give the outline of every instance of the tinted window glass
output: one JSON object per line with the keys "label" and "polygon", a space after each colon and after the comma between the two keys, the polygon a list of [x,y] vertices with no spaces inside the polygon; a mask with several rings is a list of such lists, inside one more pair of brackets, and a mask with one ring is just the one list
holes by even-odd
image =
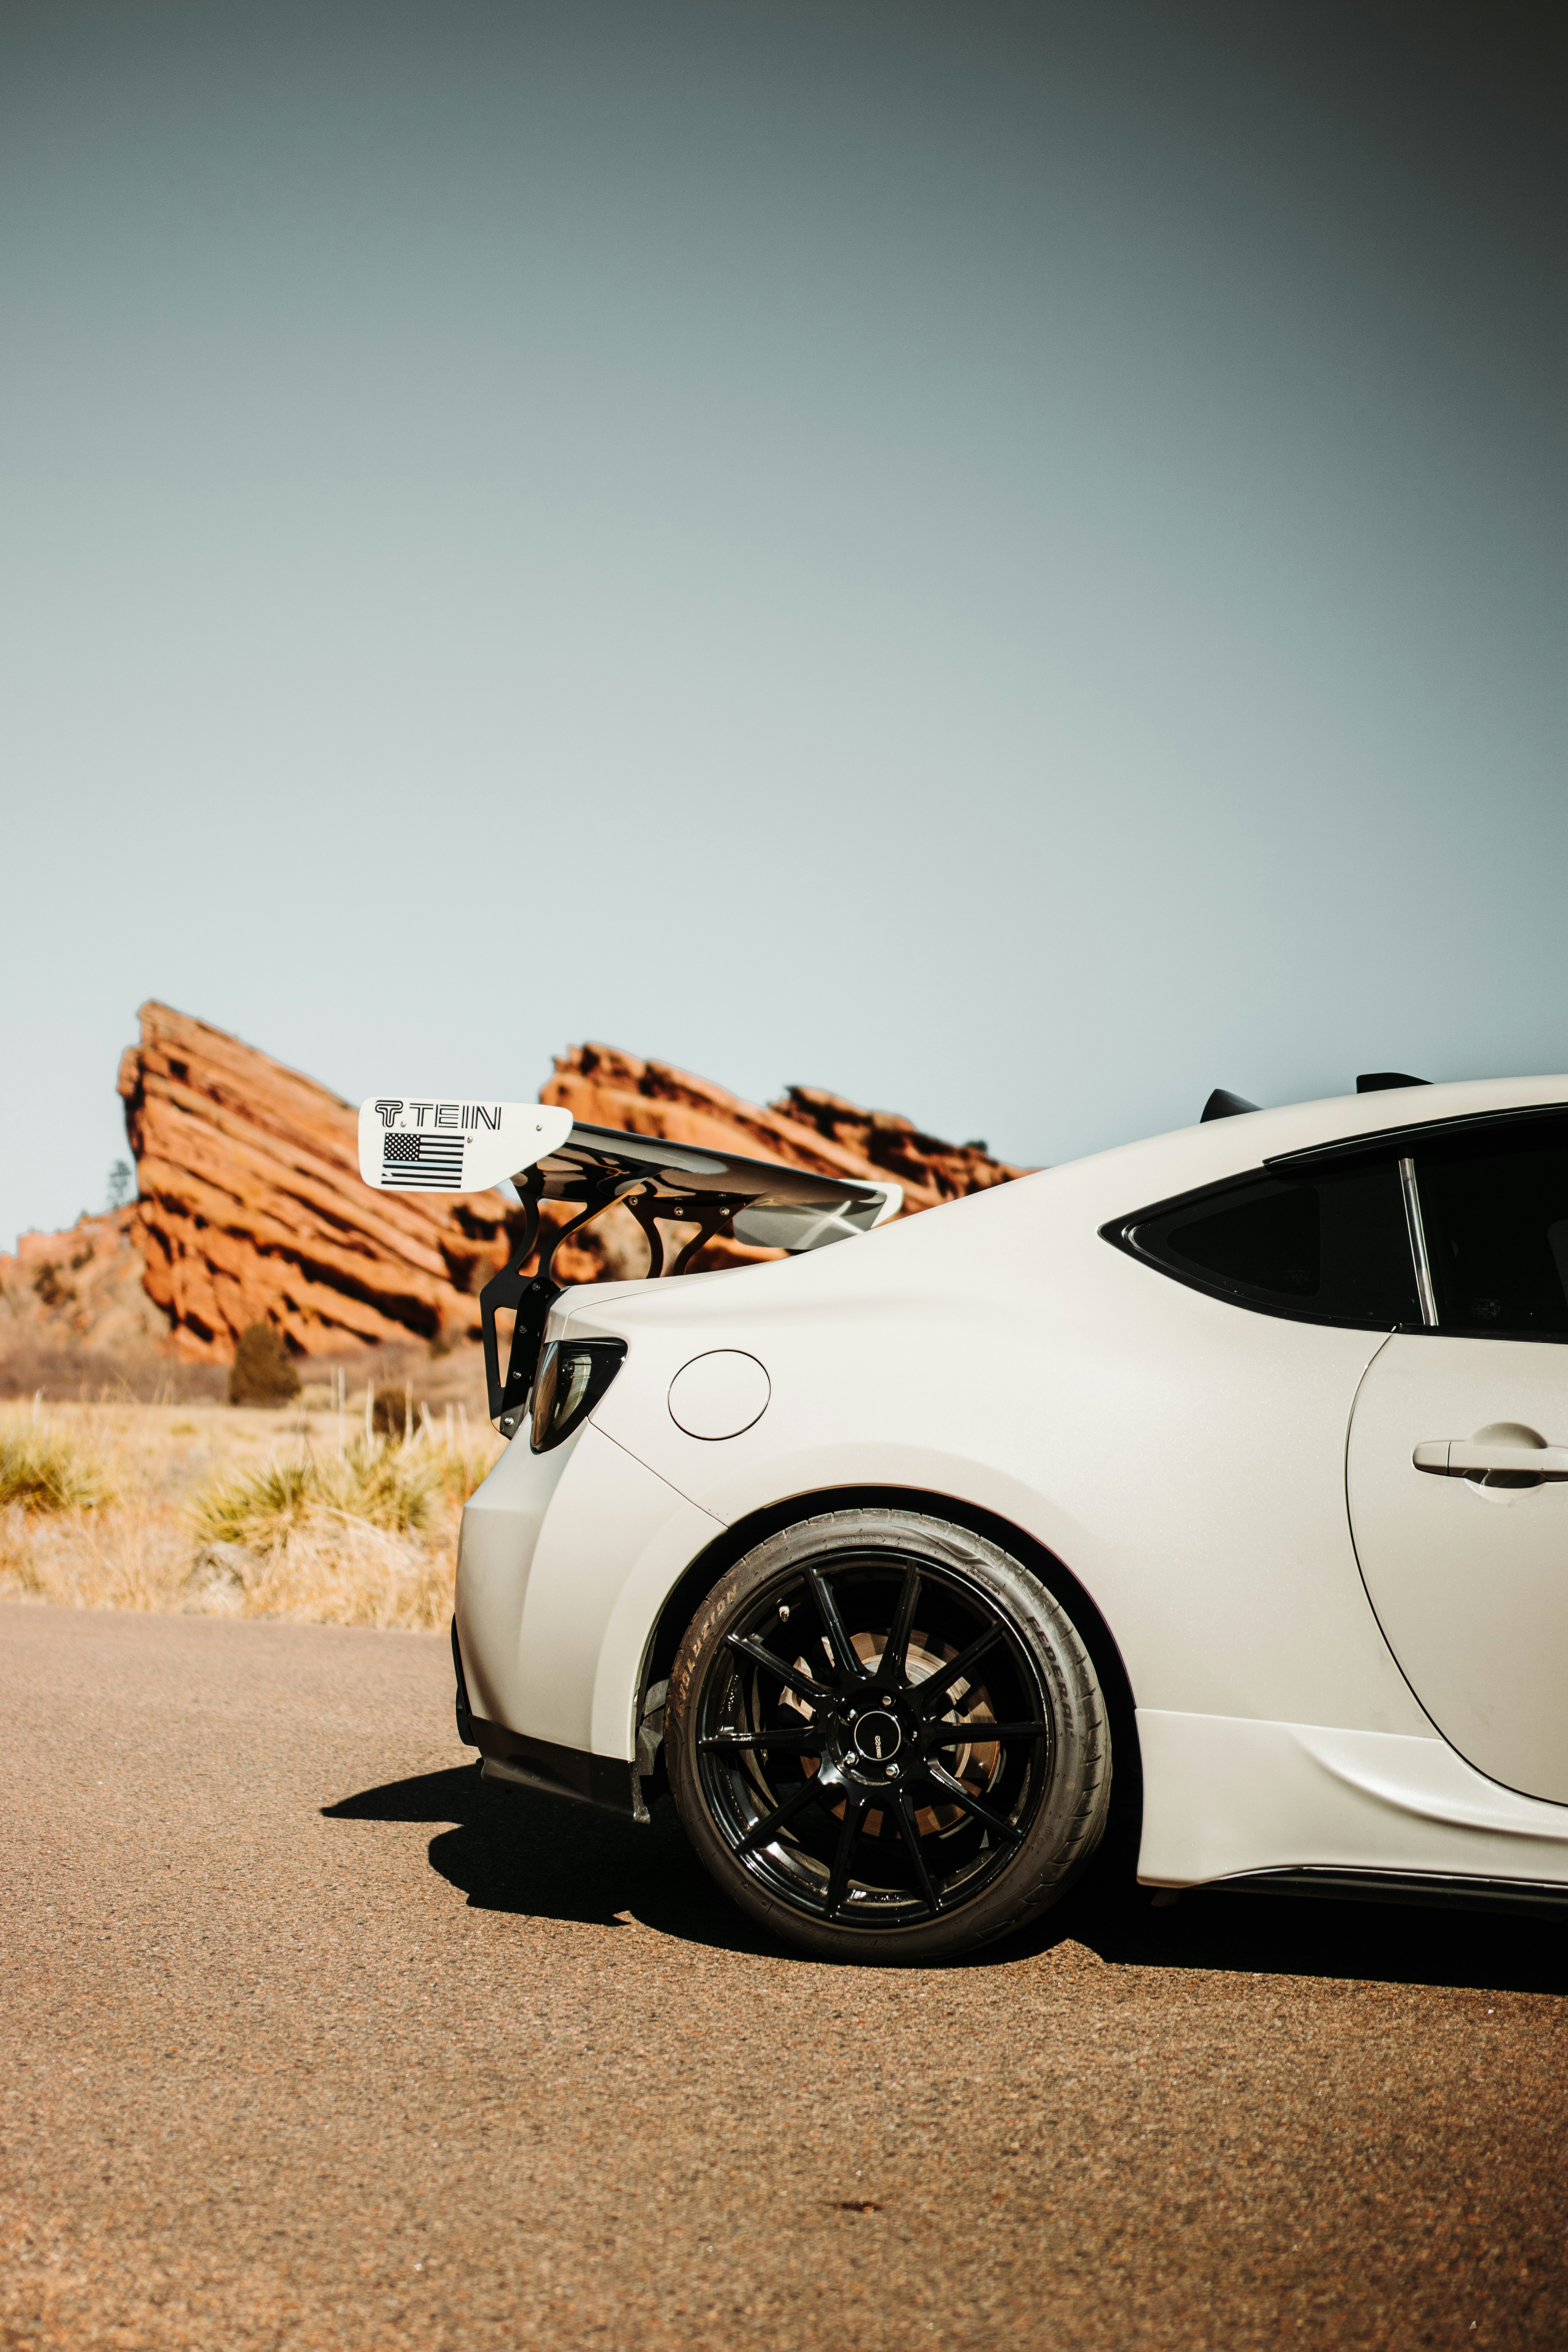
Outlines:
{"label": "tinted window glass", "polygon": [[1558,1119],[1497,1129],[1415,1155],[1440,1328],[1516,1336],[1568,1336],[1568,1120]]}
{"label": "tinted window glass", "polygon": [[1397,1168],[1391,1162],[1298,1178],[1270,1177],[1209,1193],[1136,1225],[1130,1236],[1135,1247],[1177,1274],[1231,1297],[1300,1316],[1387,1328],[1421,1320]]}

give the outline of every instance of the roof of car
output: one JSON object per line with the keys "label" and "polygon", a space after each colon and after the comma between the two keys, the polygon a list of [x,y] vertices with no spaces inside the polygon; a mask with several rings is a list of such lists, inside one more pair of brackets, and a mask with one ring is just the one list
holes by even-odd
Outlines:
{"label": "roof of car", "polygon": [[1225,1121],[1239,1141],[1246,1132],[1249,1156],[1270,1159],[1286,1152],[1380,1137],[1390,1132],[1499,1113],[1568,1104],[1568,1076],[1555,1076],[1463,1081],[1391,1087],[1243,1113]]}
{"label": "roof of car", "polygon": [[[1035,1248],[1046,1242],[1099,1250],[1093,1237],[1111,1223],[1282,1159],[1427,1125],[1568,1103],[1568,1076],[1423,1085],[1285,1106],[1210,1120],[1056,1165],[941,1206],[884,1229],[874,1248],[819,1253],[830,1265],[795,1258],[789,1289],[851,1286],[862,1292],[910,1289],[924,1298],[916,1267],[928,1252],[973,1254],[977,1227],[1026,1221]],[[671,1319],[699,1311],[686,1282],[665,1286],[632,1284],[625,1288],[651,1294],[637,1302],[638,1318]],[[620,1298],[608,1288],[581,1293],[582,1307],[567,1306],[575,1328],[604,1301]],[[701,1312],[719,1315],[737,1295],[716,1276]],[[650,1297],[655,1286],[670,1294],[661,1301]]]}
{"label": "roof of car", "polygon": [[1560,1105],[1568,1108],[1568,1076],[1559,1075],[1411,1086],[1269,1108],[1217,1118],[1119,1147],[1047,1172],[1041,1181],[1068,1179],[1080,1171],[1082,1183],[1105,1202],[1104,1214],[1125,1212],[1274,1162],[1446,1123]]}

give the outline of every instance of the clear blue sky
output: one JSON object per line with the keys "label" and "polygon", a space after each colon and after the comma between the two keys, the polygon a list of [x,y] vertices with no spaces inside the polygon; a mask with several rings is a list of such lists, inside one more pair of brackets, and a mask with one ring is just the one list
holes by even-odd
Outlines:
{"label": "clear blue sky", "polygon": [[0,19],[0,665],[5,879],[0,994],[16,1139],[0,1166],[0,1237],[98,1205],[122,1139],[113,1074],[150,993],[238,1032],[353,1097],[385,1085],[530,1096],[565,1042],[599,1036],[760,1095],[812,1081],[1037,1163],[1192,1119],[1215,1082],[1270,1102],[1343,1089],[1368,1066],[1446,1076],[1565,1067],[1563,226],[1546,14],[1367,5],[916,5],[910,0],[574,0],[574,5],[13,0]]}

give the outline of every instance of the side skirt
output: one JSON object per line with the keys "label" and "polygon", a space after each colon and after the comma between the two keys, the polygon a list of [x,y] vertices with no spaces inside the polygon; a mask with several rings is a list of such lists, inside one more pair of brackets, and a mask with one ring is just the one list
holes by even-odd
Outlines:
{"label": "side skirt", "polygon": [[1145,1780],[1139,1879],[1166,1888],[1264,1879],[1279,1885],[1292,1878],[1328,1892],[1338,1879],[1355,1888],[1414,1884],[1419,1888],[1568,1889],[1568,1804],[1521,1795],[1484,1778],[1436,1735],[1372,1732],[1348,1727],[1140,1709],[1137,1719]]}
{"label": "side skirt", "polygon": [[1427,1874],[1301,1867],[1264,1871],[1207,1882],[1207,1891],[1237,1891],[1323,1899],[1403,1904],[1426,1907],[1515,1911],[1562,1917],[1568,1910],[1568,1885]]}

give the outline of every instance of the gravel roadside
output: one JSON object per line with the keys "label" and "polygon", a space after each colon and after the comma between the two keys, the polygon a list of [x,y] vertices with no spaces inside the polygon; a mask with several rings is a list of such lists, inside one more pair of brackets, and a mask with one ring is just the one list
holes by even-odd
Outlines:
{"label": "gravel roadside", "polygon": [[444,1637],[1,1603],[5,2065],[0,2103],[0,2346],[245,2352],[511,2352],[511,2347],[1561,2347],[1568,2340],[1568,1933],[1530,1920],[1206,1895],[1163,1910],[1091,1889],[1025,1939],[949,1970],[836,1970],[766,1943],[708,1886],[666,1806],[651,1829],[481,1784],[452,1730]]}

